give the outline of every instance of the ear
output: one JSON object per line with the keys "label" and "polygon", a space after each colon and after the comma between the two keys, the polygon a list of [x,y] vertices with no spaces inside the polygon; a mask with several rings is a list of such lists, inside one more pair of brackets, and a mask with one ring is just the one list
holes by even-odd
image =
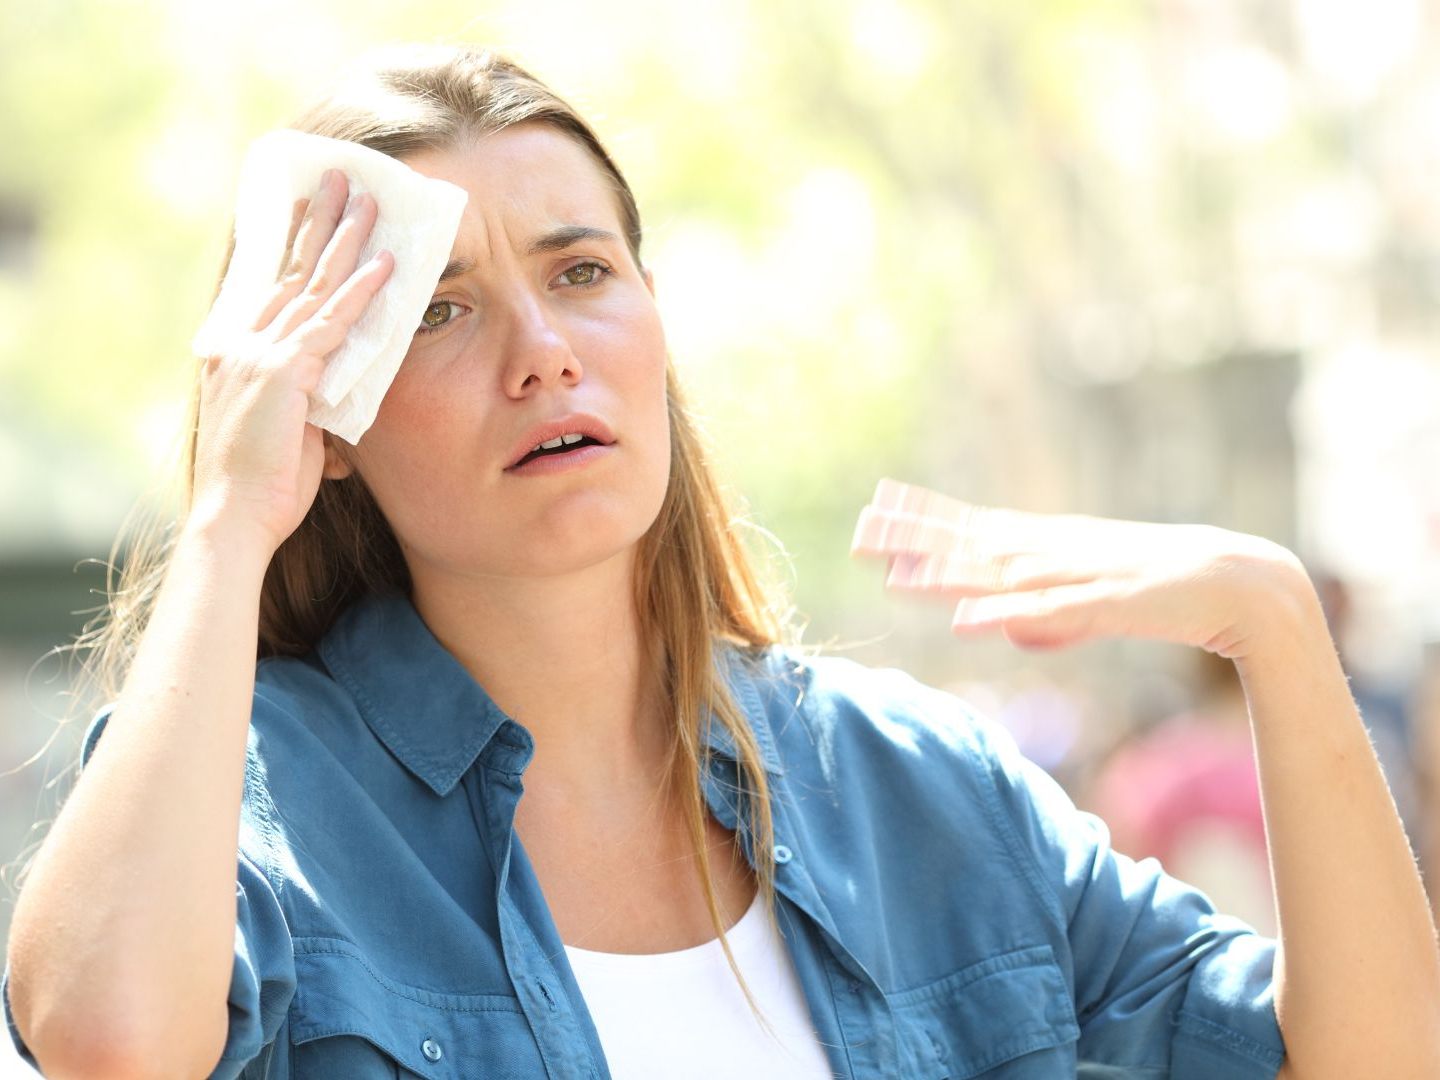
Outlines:
{"label": "ear", "polygon": [[655,295],[655,290],[653,274],[651,269],[647,266],[642,268],[642,273],[643,279],[653,298]]}
{"label": "ear", "polygon": [[325,459],[322,474],[323,479],[336,480],[343,479],[351,475],[353,468],[336,447],[329,432],[324,432],[324,453]]}

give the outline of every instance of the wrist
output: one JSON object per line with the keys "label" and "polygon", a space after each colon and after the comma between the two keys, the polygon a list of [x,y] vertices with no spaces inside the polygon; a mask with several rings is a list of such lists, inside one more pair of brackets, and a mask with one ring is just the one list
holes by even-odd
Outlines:
{"label": "wrist", "polygon": [[208,561],[213,560],[238,574],[254,577],[257,582],[261,581],[277,549],[273,539],[256,526],[228,517],[223,513],[195,506],[182,523],[177,545],[177,556],[183,551]]}
{"label": "wrist", "polygon": [[1234,658],[1241,680],[1258,673],[1281,668],[1295,670],[1308,664],[1334,666],[1338,663],[1335,648],[1318,594],[1299,560],[1286,551],[1287,559],[1279,560],[1257,585],[1247,607],[1246,648]]}

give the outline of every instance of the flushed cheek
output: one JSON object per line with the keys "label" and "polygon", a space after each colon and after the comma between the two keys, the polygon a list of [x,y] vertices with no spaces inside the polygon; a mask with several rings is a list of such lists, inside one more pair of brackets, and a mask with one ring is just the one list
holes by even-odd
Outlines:
{"label": "flushed cheek", "polygon": [[393,464],[392,471],[426,483],[443,482],[447,463],[476,459],[485,449],[476,445],[475,433],[487,429],[487,418],[469,388],[457,387],[454,378],[427,378],[423,372],[402,370],[383,400],[373,428],[375,456]]}
{"label": "flushed cheek", "polygon": [[607,367],[614,372],[616,384],[624,398],[638,406],[643,402],[650,410],[658,406],[661,410],[663,421],[667,359],[665,339],[657,324],[652,333],[630,339],[630,346]]}
{"label": "flushed cheek", "polygon": [[456,399],[455,371],[443,371],[443,378],[430,370],[436,365],[423,363],[427,357],[408,359],[403,363],[382,401],[376,417],[376,426],[399,430],[420,430],[445,415],[447,405],[452,407]]}
{"label": "flushed cheek", "polygon": [[466,484],[473,484],[476,472],[459,469],[457,464],[473,457],[476,448],[462,446],[459,432],[474,426],[453,424],[438,408],[428,407],[422,397],[402,392],[385,398],[376,420],[358,447],[361,475],[370,486],[388,519],[399,528],[405,521],[418,522],[432,517],[438,508],[455,506]]}

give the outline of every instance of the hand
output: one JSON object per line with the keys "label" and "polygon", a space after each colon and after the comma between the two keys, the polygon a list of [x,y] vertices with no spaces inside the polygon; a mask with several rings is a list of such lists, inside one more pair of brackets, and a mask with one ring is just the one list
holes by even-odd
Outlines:
{"label": "hand", "polygon": [[297,202],[283,271],[270,298],[245,333],[224,353],[203,357],[191,517],[208,525],[219,521],[255,536],[271,555],[302,521],[317,495],[326,455],[322,430],[306,422],[310,395],[317,386],[329,355],[341,346],[348,331],[390,274],[394,256],[382,251],[357,271],[358,256],[375,221],[376,207],[371,195],[357,195],[345,215],[347,185],[343,172],[333,170],[314,199]]}
{"label": "hand", "polygon": [[974,506],[925,489],[882,479],[870,504],[860,512],[851,554],[888,558],[888,589],[936,596],[956,604],[952,630],[959,636],[999,631],[1015,645],[1030,648],[1057,648],[1093,639],[1117,637],[1143,638],[1196,646],[1237,661],[1246,658],[1287,623],[1275,615],[1292,612],[1314,594],[1298,558],[1281,546],[1256,537],[1207,526],[1150,524],[1073,515],[1040,514]]}

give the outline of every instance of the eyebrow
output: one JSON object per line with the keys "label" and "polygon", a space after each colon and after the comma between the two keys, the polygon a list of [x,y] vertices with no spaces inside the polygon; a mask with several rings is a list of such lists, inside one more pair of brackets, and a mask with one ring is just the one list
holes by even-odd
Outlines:
{"label": "eyebrow", "polygon": [[[556,228],[533,239],[525,250],[525,254],[531,256],[558,251],[582,241],[590,240],[609,243],[618,243],[620,238],[610,231],[590,226],[578,225],[567,225]],[[439,284],[473,271],[477,265],[474,260],[466,258],[453,258],[446,265],[439,278]]]}

